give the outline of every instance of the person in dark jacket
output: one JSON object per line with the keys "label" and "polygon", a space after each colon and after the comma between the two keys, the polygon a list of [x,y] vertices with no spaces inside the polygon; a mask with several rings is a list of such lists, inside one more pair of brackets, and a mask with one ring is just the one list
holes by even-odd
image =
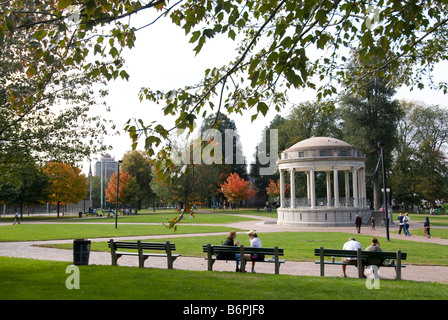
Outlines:
{"label": "person in dark jacket", "polygon": [[424,226],[425,234],[428,238],[432,237],[430,235],[430,224],[429,217],[426,217],[425,219]]}
{"label": "person in dark jacket", "polygon": [[401,234],[402,229],[403,231],[404,224],[403,219],[404,217],[401,212],[397,218],[398,222],[399,220],[399,229],[398,234]]}
{"label": "person in dark jacket", "polygon": [[361,230],[362,221],[361,217],[358,216],[360,215],[356,215],[355,221],[355,225],[358,233],[359,234]]}
{"label": "person in dark jacket", "polygon": [[[239,265],[239,264],[241,256],[240,254],[228,253],[220,253],[220,255],[216,257],[218,258],[216,259],[225,260],[235,260],[236,262],[236,272],[240,272]],[[234,231],[230,231],[223,245],[232,246],[236,246],[240,244],[240,241],[234,242],[234,240],[236,237],[236,232]]]}

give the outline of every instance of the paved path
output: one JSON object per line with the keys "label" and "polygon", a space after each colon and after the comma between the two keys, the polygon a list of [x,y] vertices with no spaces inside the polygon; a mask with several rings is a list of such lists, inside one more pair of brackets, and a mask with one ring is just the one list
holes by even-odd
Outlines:
{"label": "paved path", "polygon": [[[16,257],[60,261],[73,261],[73,254],[72,250],[49,248],[38,246],[59,243],[72,243],[74,240],[51,240],[47,241],[9,242],[0,243],[0,256]],[[255,230],[259,233],[291,231],[289,232],[339,232],[354,233],[354,227],[320,228],[306,228],[282,226],[275,224],[276,219],[263,217],[256,217],[261,220],[248,221],[226,224],[228,226],[245,230]],[[448,266],[420,266],[407,264],[406,268],[402,269],[402,280],[439,282],[448,284]],[[320,268],[312,262],[297,262],[287,261],[280,268],[280,274],[308,276],[320,276]],[[187,257],[182,256],[175,261],[174,268],[178,269],[202,271],[207,270],[207,263],[203,258]],[[394,239],[404,239],[411,241],[433,243],[448,245],[448,240],[417,236],[405,237],[401,235],[391,233],[390,237]],[[111,265],[111,257],[109,252],[90,252],[89,264],[106,265]],[[385,227],[377,227],[375,231],[370,230],[370,226],[364,226],[360,234],[385,237]],[[214,270],[221,271],[235,271],[235,263],[220,261],[214,264]],[[166,268],[166,259],[153,258],[146,260],[146,267]],[[138,266],[138,260],[134,257],[122,256],[119,261],[120,266]],[[270,264],[258,263],[255,268],[258,273],[274,273],[274,267]],[[394,279],[395,275],[394,268],[380,268],[381,279]],[[341,276],[341,267],[326,265],[325,272],[327,276]],[[198,234],[166,235],[171,238],[197,236],[222,235],[226,233],[208,233],[206,234]],[[143,239],[160,238],[164,236],[159,236],[115,237],[117,239]],[[357,270],[353,267],[347,267],[347,276],[357,278]],[[110,238],[95,238],[90,241],[105,241]],[[397,226],[391,226],[391,231],[397,229]],[[413,227],[420,227],[416,222]]]}

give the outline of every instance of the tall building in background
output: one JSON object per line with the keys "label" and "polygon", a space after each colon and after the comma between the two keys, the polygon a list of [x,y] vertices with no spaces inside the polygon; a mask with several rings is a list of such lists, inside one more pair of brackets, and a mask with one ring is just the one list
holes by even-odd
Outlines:
{"label": "tall building in background", "polygon": [[101,185],[101,209],[104,209],[107,204],[105,196],[105,189],[107,186],[107,184],[112,175],[118,171],[118,162],[113,159],[110,154],[105,154],[100,161],[95,162],[95,176],[100,177]]}
{"label": "tall building in background", "polygon": [[104,180],[107,181],[110,179],[113,174],[117,172],[117,166],[118,164],[113,157],[112,158],[110,154],[106,154],[102,157],[101,161],[97,161],[95,165],[95,171],[94,175],[97,176],[103,177]]}

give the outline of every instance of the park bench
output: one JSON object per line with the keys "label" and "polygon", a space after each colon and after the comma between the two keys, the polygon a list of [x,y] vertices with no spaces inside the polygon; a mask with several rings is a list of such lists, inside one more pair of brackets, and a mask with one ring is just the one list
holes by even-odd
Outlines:
{"label": "park bench", "polygon": [[[208,260],[208,271],[212,271],[213,265],[216,260],[222,260],[215,257],[219,253],[225,253],[241,254],[240,262],[241,260],[241,272],[245,272],[246,260],[244,257],[245,254],[265,254],[265,259],[256,262],[267,263],[275,263],[275,274],[279,274],[280,264],[285,262],[285,260],[280,260],[279,257],[284,255],[284,250],[276,246],[273,248],[264,248],[244,247],[243,245],[237,246],[215,245],[208,244],[203,246],[203,252],[207,254],[206,260]],[[273,259],[266,259],[267,256],[273,256]]]}
{"label": "park bench", "polygon": [[[135,242],[121,241],[115,241],[112,239],[108,241],[108,245],[111,250],[112,265],[116,266],[119,258],[124,255],[138,256],[139,262],[139,267],[142,268],[144,267],[144,261],[149,257],[166,257],[167,261],[168,269],[173,269],[173,264],[176,259],[182,255],[178,254],[171,254],[175,249],[175,244],[171,244],[168,240],[166,243],[156,243],[142,242],[139,240]],[[144,253],[143,250],[153,250],[164,251],[167,252],[163,254],[155,253]],[[126,249],[137,250],[137,252],[117,251],[117,249]]]}
{"label": "park bench", "polygon": [[[395,262],[389,265],[378,264],[377,267],[394,267],[396,272],[396,279],[401,281],[401,268],[407,267],[400,262],[407,259],[407,253],[401,252],[401,250],[397,250],[397,252],[383,252],[373,251],[351,250],[325,249],[322,247],[315,249],[315,256],[319,256],[321,260],[315,261],[316,264],[320,264],[320,275],[324,277],[324,270],[325,264],[338,265],[352,265],[357,267],[358,271],[358,277],[363,278],[363,266],[370,265],[366,263],[367,259],[373,259],[383,261],[387,259],[390,260],[395,260]],[[330,261],[324,259],[324,257],[336,257],[357,258],[357,263],[356,265],[341,261],[334,261],[334,258]]]}

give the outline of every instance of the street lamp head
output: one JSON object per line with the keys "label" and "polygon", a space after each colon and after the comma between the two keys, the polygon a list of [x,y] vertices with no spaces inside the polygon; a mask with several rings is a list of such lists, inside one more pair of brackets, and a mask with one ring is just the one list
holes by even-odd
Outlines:
{"label": "street lamp head", "polygon": [[377,144],[378,147],[384,147],[386,143],[383,141],[379,141]]}

